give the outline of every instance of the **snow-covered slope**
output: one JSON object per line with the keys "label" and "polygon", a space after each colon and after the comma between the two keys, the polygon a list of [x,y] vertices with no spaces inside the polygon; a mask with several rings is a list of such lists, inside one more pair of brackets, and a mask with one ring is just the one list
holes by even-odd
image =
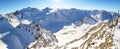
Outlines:
{"label": "snow-covered slope", "polygon": [[92,25],[88,24],[82,24],[81,26],[77,26],[74,24],[72,24],[68,26],[64,26],[64,28],[59,31],[53,34],[57,36],[56,37],[58,40],[58,45],[61,46],[66,44],[66,43],[78,38],[81,37],[86,34],[87,31],[95,25],[96,24]]}
{"label": "snow-covered slope", "polygon": [[[37,48],[43,47],[50,46],[57,42],[57,40],[55,36],[54,35],[53,36],[51,32],[44,29],[43,29],[41,25],[37,23],[33,23],[28,25],[23,25],[17,26],[19,27],[15,30],[17,30],[16,33],[17,34],[21,37],[18,39],[22,39],[20,40],[24,48],[25,45],[26,46],[27,46],[32,42],[34,42],[34,44],[31,44],[28,48],[31,48],[29,49],[34,48],[34,46]],[[24,33],[21,33],[22,32]],[[26,48],[28,47],[25,47]]]}
{"label": "snow-covered slope", "polygon": [[[71,9],[59,9],[55,10],[47,7],[47,8],[40,10],[35,8],[31,8],[30,7],[19,10],[18,10],[14,12],[8,13],[4,15],[0,15],[0,37],[2,41],[6,44],[8,49],[26,49],[24,48],[31,49],[65,49],[63,48],[70,49],[89,49],[93,48],[93,49],[97,46],[100,48],[104,48],[100,45],[102,45],[106,46],[105,48],[111,47],[113,48],[117,48],[119,49],[119,44],[116,44],[117,43],[119,43],[119,27],[120,29],[119,24],[120,23],[116,24],[115,21],[116,22],[117,21],[116,18],[117,13],[113,12],[109,12],[104,10],[81,10],[73,8]],[[105,41],[109,39],[110,41],[110,43]],[[112,45],[108,46],[105,45],[109,43],[110,44]],[[115,32],[111,31],[109,30],[115,30]],[[115,44],[117,45],[116,46],[112,46]],[[113,25],[115,23],[115,24],[116,25],[111,26]]]}
{"label": "snow-covered slope", "polygon": [[115,46],[116,49],[119,49],[120,47],[120,35],[119,37],[120,33],[120,18],[118,18],[119,20],[117,25],[114,29],[113,35],[113,39]]}
{"label": "snow-covered slope", "polygon": [[6,44],[2,41],[0,39],[0,49],[8,49]]}

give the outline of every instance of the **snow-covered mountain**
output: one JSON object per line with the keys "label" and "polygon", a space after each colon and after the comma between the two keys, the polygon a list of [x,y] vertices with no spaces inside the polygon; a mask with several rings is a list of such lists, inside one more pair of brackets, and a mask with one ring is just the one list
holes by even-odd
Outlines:
{"label": "snow-covered mountain", "polygon": [[97,49],[95,48],[102,49],[108,49],[110,48],[115,49],[119,49],[119,47],[120,45],[116,43],[119,43],[119,32],[120,28],[119,23],[119,14],[114,12],[110,12],[103,10],[81,10],[73,8],[71,9],[59,9],[55,10],[47,7],[47,8],[40,10],[35,8],[31,8],[29,7],[27,8],[26,8],[9,13],[3,15],[2,13],[0,16],[0,39],[6,44],[8,49],[44,49]]}
{"label": "snow-covered mountain", "polygon": [[[99,11],[101,10],[81,10],[73,8],[74,9],[61,9],[55,10],[47,7],[47,8],[41,10],[35,9],[37,8],[33,8],[27,7],[29,8],[25,8],[21,10],[19,10],[15,12],[14,12],[11,14],[9,15],[13,15],[12,14],[16,16],[19,21],[22,22],[24,20],[26,20],[32,22],[39,22],[45,29],[50,30],[50,31],[55,33],[56,32],[63,28],[65,25],[68,25],[76,21],[81,20],[84,18],[88,18],[93,20],[93,21],[97,22],[105,20],[112,20],[113,17],[115,17],[115,13],[111,12],[108,12],[104,10]],[[16,22],[16,25],[20,23],[18,22],[17,24]],[[15,21],[17,22],[17,20]],[[59,22],[59,26],[58,24]],[[15,20],[15,17],[14,18]]]}

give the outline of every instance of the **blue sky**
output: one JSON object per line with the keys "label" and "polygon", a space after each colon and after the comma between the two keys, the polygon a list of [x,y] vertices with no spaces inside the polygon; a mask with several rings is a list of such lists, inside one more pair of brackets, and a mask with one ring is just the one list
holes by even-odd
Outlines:
{"label": "blue sky", "polygon": [[7,13],[11,12],[25,8],[30,7],[35,7],[39,9],[42,9],[46,7],[57,8],[70,8],[85,9],[92,10],[96,9],[101,10],[116,11],[120,9],[120,0],[0,0],[0,13],[2,14],[3,13]]}

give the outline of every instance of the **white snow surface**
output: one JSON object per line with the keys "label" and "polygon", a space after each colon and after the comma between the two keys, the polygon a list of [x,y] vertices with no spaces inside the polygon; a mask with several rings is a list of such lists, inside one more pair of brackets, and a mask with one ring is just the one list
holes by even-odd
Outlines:
{"label": "white snow surface", "polygon": [[0,49],[8,49],[6,44],[1,40],[0,41]]}
{"label": "white snow surface", "polygon": [[[94,26],[94,25],[87,24],[83,24],[80,26],[76,26],[73,24],[72,24],[68,26],[64,26],[64,28],[59,31],[53,34],[56,35],[57,40],[58,38],[58,43],[56,43],[60,46],[64,45],[69,42],[75,39],[77,39],[81,37],[85,34],[86,34],[88,30]],[[76,45],[72,44],[75,46],[77,45],[78,47],[77,43]],[[81,41],[81,43],[82,43],[82,42]]]}
{"label": "white snow surface", "polygon": [[120,48],[120,20],[118,24],[114,29],[113,35],[113,39],[115,46],[115,47],[113,48],[118,49]]}

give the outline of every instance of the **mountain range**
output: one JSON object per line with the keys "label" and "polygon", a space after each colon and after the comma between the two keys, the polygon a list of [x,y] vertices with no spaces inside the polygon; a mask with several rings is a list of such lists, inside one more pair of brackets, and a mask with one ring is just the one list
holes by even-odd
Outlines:
{"label": "mountain range", "polygon": [[47,7],[43,9],[40,9],[28,7],[29,8],[24,8],[20,10],[18,10],[14,12],[4,14],[0,14],[0,49],[2,48],[3,49],[120,49],[120,36],[119,38],[120,32],[120,21],[119,17],[120,15],[119,13],[102,10],[82,10],[74,8],[70,9],[54,9]]}

